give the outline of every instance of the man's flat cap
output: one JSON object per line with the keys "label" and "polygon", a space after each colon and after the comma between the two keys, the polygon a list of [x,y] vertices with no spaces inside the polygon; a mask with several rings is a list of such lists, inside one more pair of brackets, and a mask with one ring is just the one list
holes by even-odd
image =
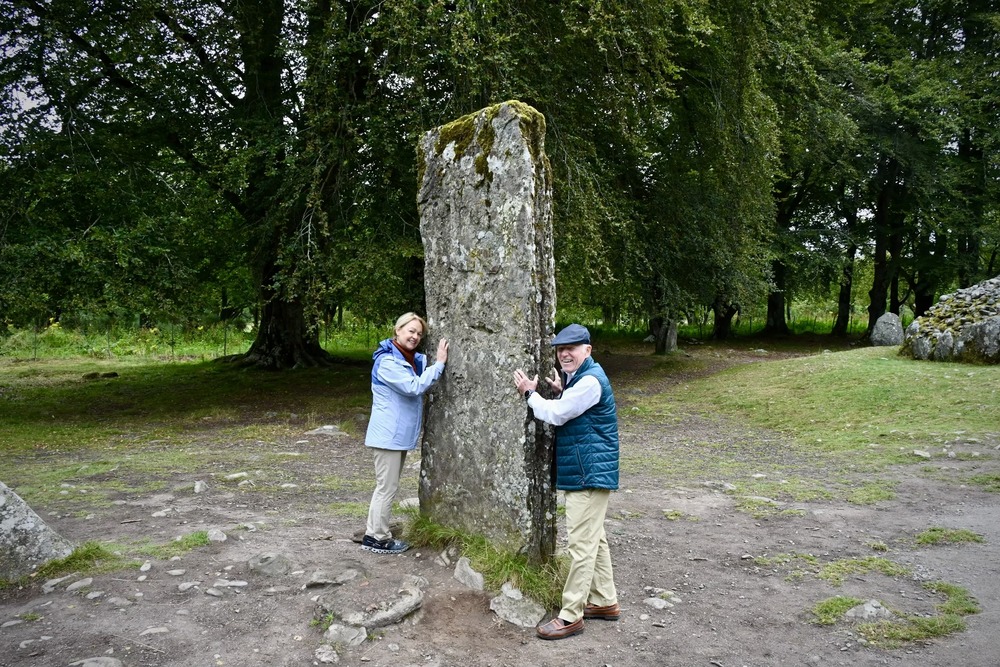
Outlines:
{"label": "man's flat cap", "polygon": [[567,326],[556,335],[551,342],[552,346],[584,344],[590,344],[590,334],[587,328],[579,324],[574,323]]}

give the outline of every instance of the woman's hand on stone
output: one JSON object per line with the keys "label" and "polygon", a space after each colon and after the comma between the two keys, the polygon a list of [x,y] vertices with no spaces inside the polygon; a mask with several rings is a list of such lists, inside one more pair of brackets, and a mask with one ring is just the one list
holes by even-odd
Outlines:
{"label": "woman's hand on stone", "polygon": [[436,357],[436,361],[442,363],[446,363],[447,361],[449,344],[447,339],[441,339],[438,344],[437,352]]}

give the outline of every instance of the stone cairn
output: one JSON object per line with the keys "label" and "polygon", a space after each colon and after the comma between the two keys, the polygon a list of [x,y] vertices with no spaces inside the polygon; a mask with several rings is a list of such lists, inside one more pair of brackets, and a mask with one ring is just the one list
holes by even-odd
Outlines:
{"label": "stone cairn", "polygon": [[906,331],[901,353],[922,360],[957,361],[994,364],[1000,363],[1000,276],[944,296],[923,315],[912,322]]}
{"label": "stone cairn", "polygon": [[[516,395],[511,375],[516,367],[544,377],[553,362],[548,345],[554,327],[555,290],[551,219],[551,170],[544,152],[545,117],[521,102],[507,102],[481,110],[426,133],[419,145],[418,209],[425,254],[425,289],[431,336],[450,339],[448,367],[440,383],[429,395],[423,442],[419,491],[421,512],[438,524],[485,536],[503,549],[525,554],[534,561],[548,560],[555,548],[555,497],[550,478],[553,437],[551,430],[530,419],[524,400]],[[435,348],[436,340],[428,340],[427,349]]]}

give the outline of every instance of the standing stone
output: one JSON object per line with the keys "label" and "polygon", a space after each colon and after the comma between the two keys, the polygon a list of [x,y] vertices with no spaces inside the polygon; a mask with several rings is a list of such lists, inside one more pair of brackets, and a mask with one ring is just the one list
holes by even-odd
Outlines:
{"label": "standing stone", "polygon": [[887,312],[878,318],[871,334],[870,339],[873,346],[896,346],[902,344],[904,339],[904,333],[900,318],[897,314],[891,312]]}
{"label": "standing stone", "polygon": [[39,566],[51,560],[68,556],[72,552],[73,546],[53,530],[14,492],[0,481],[0,579],[13,580],[29,574]]}
{"label": "standing stone", "polygon": [[[517,396],[511,375],[516,368],[544,377],[553,366],[549,342],[554,326],[555,290],[551,219],[551,171],[544,149],[545,118],[533,108],[516,101],[492,106],[426,133],[420,142],[418,207],[425,254],[425,289],[431,337],[447,337],[450,343],[447,371],[429,398],[423,443],[420,488],[421,511],[439,524],[486,536],[500,547],[523,553],[536,562],[548,559],[555,547],[555,497],[550,479],[553,436],[551,429],[531,419],[523,399]],[[437,342],[428,340],[427,349],[434,350]],[[543,378],[539,390],[548,390]]]}

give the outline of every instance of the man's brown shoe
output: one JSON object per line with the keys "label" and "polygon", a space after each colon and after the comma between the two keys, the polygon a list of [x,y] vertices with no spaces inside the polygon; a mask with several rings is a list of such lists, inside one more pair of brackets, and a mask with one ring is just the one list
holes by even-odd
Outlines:
{"label": "man's brown shoe", "polygon": [[545,624],[536,627],[536,631],[539,638],[549,640],[554,640],[569,637],[583,632],[584,624],[582,618],[574,622],[570,623],[557,616]]}
{"label": "man's brown shoe", "polygon": [[620,616],[620,608],[618,602],[605,606],[598,606],[590,604],[586,605],[583,618],[588,619],[596,619],[612,621],[617,621]]}

